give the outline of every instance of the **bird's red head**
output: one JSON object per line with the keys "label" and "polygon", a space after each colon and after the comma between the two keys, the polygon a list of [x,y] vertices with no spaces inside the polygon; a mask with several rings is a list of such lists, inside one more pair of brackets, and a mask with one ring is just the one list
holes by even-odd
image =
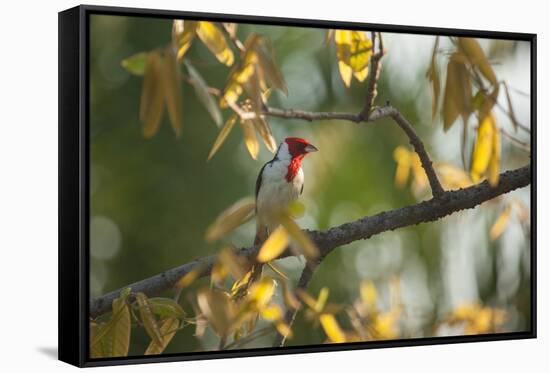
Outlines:
{"label": "bird's red head", "polygon": [[318,149],[306,140],[302,138],[294,137],[288,137],[284,140],[288,147],[289,152],[293,159],[297,157],[302,158],[309,153],[318,151]]}

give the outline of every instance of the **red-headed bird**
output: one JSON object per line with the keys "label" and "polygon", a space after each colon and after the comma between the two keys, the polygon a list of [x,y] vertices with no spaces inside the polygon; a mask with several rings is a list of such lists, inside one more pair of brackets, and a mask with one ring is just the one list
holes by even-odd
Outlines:
{"label": "red-headed bird", "polygon": [[301,138],[295,137],[287,137],[279,146],[277,151],[273,159],[265,164],[261,169],[257,179],[255,192],[256,200],[256,217],[257,227],[255,241],[255,245],[261,245],[279,224],[278,219],[278,215],[282,210],[287,208],[290,203],[298,199],[303,191],[304,183],[304,174],[301,165],[303,158],[309,153],[318,151],[318,149],[307,141]]}

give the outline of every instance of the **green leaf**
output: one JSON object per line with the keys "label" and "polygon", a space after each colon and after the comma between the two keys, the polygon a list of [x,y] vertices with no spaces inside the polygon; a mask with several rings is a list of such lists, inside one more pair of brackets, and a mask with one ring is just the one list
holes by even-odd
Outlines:
{"label": "green leaf", "polygon": [[446,131],[452,126],[459,115],[461,114],[465,123],[472,111],[472,92],[470,75],[464,63],[464,56],[457,52],[454,52],[450,59],[447,68],[447,75],[443,105],[443,110],[444,130]]}
{"label": "green leaf", "polygon": [[261,50],[257,45],[256,50],[258,61],[260,68],[259,70],[269,83],[271,87],[276,88],[283,92],[286,95],[288,95],[288,89],[282,73],[274,61],[272,56],[271,58]]}
{"label": "green leaf", "polygon": [[497,79],[495,74],[486,56],[477,40],[473,38],[461,37],[458,40],[458,44],[462,52],[465,54],[472,65],[476,66],[486,79],[493,85],[497,85]]}
{"label": "green leaf", "polygon": [[182,115],[183,110],[182,108],[183,98],[181,88],[180,70],[176,60],[176,56],[171,48],[167,48],[166,52],[164,53],[164,57],[162,65],[164,94],[171,124],[177,137],[179,137],[181,133]]}
{"label": "green leaf", "polygon": [[156,134],[160,125],[165,104],[164,95],[162,64],[162,60],[161,55],[157,52],[153,52],[148,55],[147,64],[145,70],[140,103],[140,119],[143,124],[143,134],[145,138],[150,138]]}
{"label": "green leaf", "polygon": [[185,312],[181,306],[174,300],[170,298],[155,297],[153,298],[149,298],[148,300],[151,311],[162,319],[175,318],[181,318],[185,316]]}
{"label": "green leaf", "polygon": [[235,124],[238,118],[237,114],[233,114],[227,121],[217,136],[208,156],[208,161],[212,158],[219,149],[231,131]]}
{"label": "green leaf", "polygon": [[176,318],[168,318],[162,322],[160,327],[161,339],[162,344],[158,344],[154,341],[151,341],[149,345],[144,354],[147,355],[154,355],[161,354],[175,335],[180,325],[180,321]]}
{"label": "green leaf", "polygon": [[190,47],[194,38],[198,24],[199,23],[195,21],[183,20],[174,20],[172,30],[172,42],[177,52],[177,57],[178,61],[181,61]]}
{"label": "green leaf", "polygon": [[197,35],[201,40],[216,57],[220,62],[228,66],[232,65],[234,61],[234,56],[223,34],[213,22],[200,21],[196,31]]}
{"label": "green leaf", "polygon": [[241,118],[240,122],[243,135],[243,139],[247,149],[252,158],[256,160],[258,155],[259,149],[259,144],[254,128],[254,123],[250,120],[242,120]]}
{"label": "green leaf", "polygon": [[197,297],[197,303],[201,312],[206,318],[216,334],[219,336],[224,337],[230,334],[231,330],[235,327],[234,323],[237,315],[237,310],[235,305],[230,298],[225,292],[215,289],[210,290],[206,288],[199,290]]}
{"label": "green leaf", "polygon": [[272,232],[267,239],[263,244],[257,256],[257,260],[262,263],[268,262],[276,258],[285,250],[288,245],[290,238],[285,228],[281,225]]}
{"label": "green leaf", "polygon": [[148,52],[141,52],[133,55],[121,61],[121,66],[129,72],[135,75],[141,76],[144,75],[147,63],[148,57]]}
{"label": "green leaf", "polygon": [[136,299],[139,309],[140,318],[147,333],[150,337],[157,345],[162,346],[162,339],[159,327],[153,313],[148,300],[147,296],[143,293],[140,292],[136,294]]}
{"label": "green leaf", "polygon": [[112,312],[111,317],[107,323],[102,324],[90,323],[90,353],[92,357],[122,357],[128,355],[130,341],[131,327],[131,317],[129,308],[126,299],[128,295],[128,291],[122,291],[120,297],[112,301]]}
{"label": "green leaf", "polygon": [[112,349],[109,356],[115,357],[126,356],[128,355],[130,341],[131,327],[131,320],[130,313],[127,303],[122,299],[115,299],[112,306],[113,310],[113,314],[120,312],[121,314],[119,318],[115,321],[113,321],[114,324],[112,328],[111,335],[112,341],[111,343]]}
{"label": "green leaf", "polygon": [[441,85],[438,65],[437,64],[437,51],[439,43],[439,37],[436,37],[433,49],[430,63],[426,76],[431,83],[432,87],[432,122],[435,118],[439,107],[439,102]]}
{"label": "green leaf", "polygon": [[255,199],[249,197],[241,199],[225,210],[216,218],[215,222],[208,227],[205,239],[209,242],[215,241],[232,231],[246,221],[249,217],[253,216],[255,208]]}
{"label": "green leaf", "polygon": [[280,217],[280,222],[285,228],[292,238],[299,246],[304,255],[308,258],[311,259],[317,258],[319,255],[319,250],[308,234],[301,230],[301,229],[291,217],[286,214],[282,214]]}
{"label": "green leaf", "polygon": [[219,108],[216,101],[213,97],[208,90],[208,86],[203,78],[197,70],[193,67],[189,61],[185,61],[185,65],[189,74],[191,83],[199,100],[207,110],[217,126],[219,127],[222,125],[223,119]]}

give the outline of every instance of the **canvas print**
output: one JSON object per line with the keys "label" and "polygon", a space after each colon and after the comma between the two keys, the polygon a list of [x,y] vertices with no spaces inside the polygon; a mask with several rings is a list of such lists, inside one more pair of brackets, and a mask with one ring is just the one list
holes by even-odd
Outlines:
{"label": "canvas print", "polygon": [[531,44],[527,41],[367,30],[220,22],[204,19],[171,19],[164,17],[93,14],[89,15],[89,310],[88,351],[90,359],[359,343],[532,332],[531,150]]}

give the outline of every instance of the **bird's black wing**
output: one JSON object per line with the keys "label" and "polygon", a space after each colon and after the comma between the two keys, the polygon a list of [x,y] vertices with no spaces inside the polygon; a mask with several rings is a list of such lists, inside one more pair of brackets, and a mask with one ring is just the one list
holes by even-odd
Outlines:
{"label": "bird's black wing", "polygon": [[300,195],[303,193],[304,185],[305,184],[303,181],[302,186],[300,191]]}
{"label": "bird's black wing", "polygon": [[264,170],[267,165],[273,162],[274,161],[270,161],[266,163],[265,163],[260,170],[256,181],[255,192],[255,198],[257,199],[259,191],[261,186],[262,180],[262,175]]}

